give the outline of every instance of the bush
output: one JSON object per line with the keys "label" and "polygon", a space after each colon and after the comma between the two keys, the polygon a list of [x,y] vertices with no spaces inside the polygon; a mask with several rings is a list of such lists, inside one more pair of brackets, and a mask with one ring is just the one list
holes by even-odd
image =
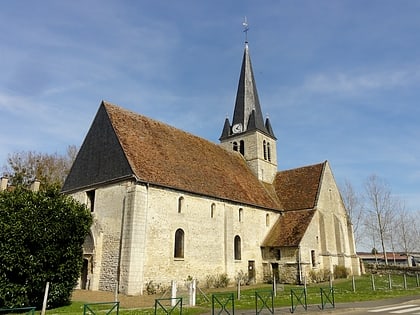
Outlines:
{"label": "bush", "polygon": [[349,274],[349,270],[344,266],[340,265],[335,265],[334,268],[334,278],[337,279],[345,279],[347,278]]}
{"label": "bush", "polygon": [[32,192],[19,187],[12,191],[0,192],[0,308],[9,307],[42,306],[46,283],[50,281],[48,307],[53,307],[69,304],[72,291],[76,284],[80,274],[82,265],[82,246],[87,235],[92,221],[90,213],[85,206],[68,197],[61,194],[57,189],[53,189],[39,192]]}
{"label": "bush", "polygon": [[331,274],[329,270],[330,269],[324,269],[322,270],[310,270],[309,274],[309,278],[310,282],[318,283],[325,282],[329,280]]}
{"label": "bush", "polygon": [[222,273],[224,274],[208,275],[206,277],[206,288],[224,288],[228,286],[230,281],[226,273]]}

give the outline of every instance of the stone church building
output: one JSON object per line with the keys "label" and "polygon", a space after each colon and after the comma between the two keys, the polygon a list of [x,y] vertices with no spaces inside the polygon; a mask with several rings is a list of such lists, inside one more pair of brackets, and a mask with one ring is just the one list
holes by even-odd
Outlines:
{"label": "stone church building", "polygon": [[264,121],[259,101],[247,42],[244,51],[232,123],[227,118],[223,126],[219,145],[173,127],[106,102],[102,102],[65,182],[63,192],[86,204],[95,220],[84,246],[84,265],[80,285],[86,289],[115,291],[130,295],[143,294],[148,282],[168,286],[171,280],[181,281],[192,277],[204,284],[207,277],[225,274],[232,280],[239,274],[245,274],[249,283],[267,281],[274,276],[281,282],[301,282],[310,272],[331,271],[338,265],[347,268],[351,274],[360,275],[359,260],[356,255],[352,228],[328,161],[278,172],[276,140],[269,118]]}

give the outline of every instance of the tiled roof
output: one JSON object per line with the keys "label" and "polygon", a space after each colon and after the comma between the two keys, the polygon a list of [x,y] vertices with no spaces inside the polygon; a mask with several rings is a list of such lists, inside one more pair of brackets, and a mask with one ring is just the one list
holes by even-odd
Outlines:
{"label": "tiled roof", "polygon": [[291,210],[312,209],[316,206],[322,173],[326,162],[322,163],[279,172],[278,172],[274,181],[274,185],[276,192],[285,211]]}
{"label": "tiled roof", "polygon": [[241,155],[236,152],[229,152],[220,146],[201,138],[162,123],[124,109],[106,102],[102,102],[105,108],[120,144],[135,176],[141,181],[228,200],[280,211],[281,207],[276,195],[267,190],[263,183],[259,181],[249,168]]}
{"label": "tiled roof", "polygon": [[304,210],[302,211],[291,211],[285,212],[281,215],[272,228],[262,244],[263,247],[279,247],[298,246],[316,210]]}

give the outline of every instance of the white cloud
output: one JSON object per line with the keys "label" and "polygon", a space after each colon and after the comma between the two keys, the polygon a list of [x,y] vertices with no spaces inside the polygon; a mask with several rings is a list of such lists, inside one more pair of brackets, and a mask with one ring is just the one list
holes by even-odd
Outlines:
{"label": "white cloud", "polygon": [[384,71],[379,71],[365,72],[367,71],[360,72],[328,73],[321,73],[308,76],[305,80],[303,86],[304,89],[312,92],[323,93],[334,93],[357,94],[365,91],[381,89],[385,89],[408,86],[411,86],[419,82],[420,75],[420,71],[418,67],[414,67],[409,69],[403,69]]}

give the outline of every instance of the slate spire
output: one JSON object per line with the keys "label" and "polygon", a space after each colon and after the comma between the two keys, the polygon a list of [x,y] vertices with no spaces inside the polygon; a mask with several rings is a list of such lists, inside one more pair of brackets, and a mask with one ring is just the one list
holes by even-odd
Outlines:
{"label": "slate spire", "polygon": [[234,111],[232,127],[241,123],[242,132],[253,130],[259,130],[265,133],[268,133],[264,123],[259,100],[255,81],[248,46],[248,42],[245,42],[245,46],[242,63]]}

